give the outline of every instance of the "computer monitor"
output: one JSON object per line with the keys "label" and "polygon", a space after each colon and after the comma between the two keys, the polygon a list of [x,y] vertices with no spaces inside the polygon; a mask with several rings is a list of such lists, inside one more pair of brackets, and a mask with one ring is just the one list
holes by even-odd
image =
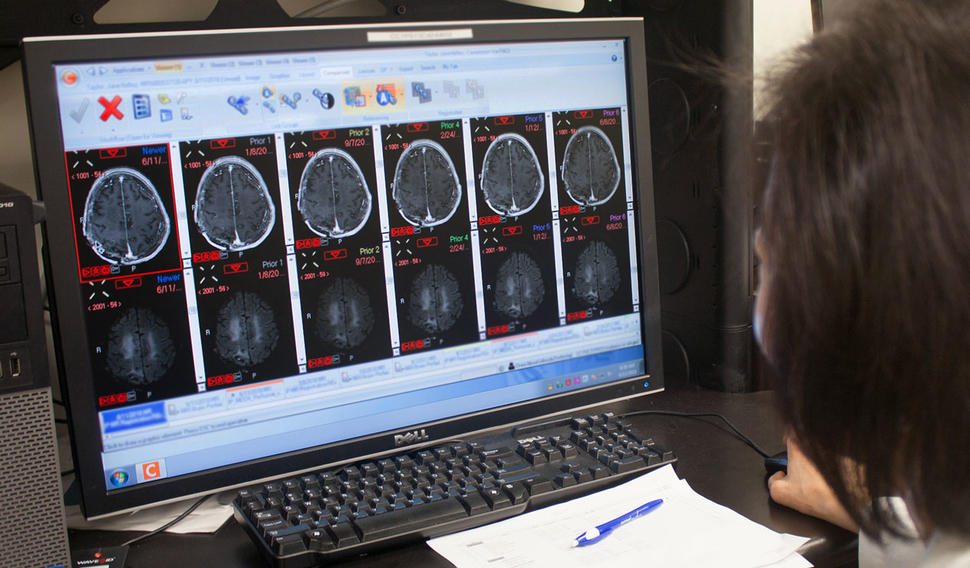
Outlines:
{"label": "computer monitor", "polygon": [[91,518],[458,437],[473,432],[663,390],[643,21],[622,19],[452,22],[35,38],[24,40],[24,65],[38,183],[46,208],[46,267],[83,510]]}

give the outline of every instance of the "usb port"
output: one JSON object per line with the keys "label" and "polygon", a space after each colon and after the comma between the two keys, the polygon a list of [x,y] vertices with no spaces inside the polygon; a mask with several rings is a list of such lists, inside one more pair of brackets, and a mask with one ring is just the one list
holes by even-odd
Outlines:
{"label": "usb port", "polygon": [[10,370],[12,377],[18,377],[21,373],[21,362],[19,356],[11,356],[9,360]]}

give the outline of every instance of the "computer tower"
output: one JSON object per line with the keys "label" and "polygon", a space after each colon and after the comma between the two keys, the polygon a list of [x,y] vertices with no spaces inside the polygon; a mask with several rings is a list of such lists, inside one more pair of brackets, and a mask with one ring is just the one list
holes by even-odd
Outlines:
{"label": "computer tower", "polygon": [[0,502],[4,503],[4,521],[0,526],[0,553],[11,565],[35,567],[68,566],[70,562],[57,444],[51,396],[51,388],[34,225],[34,204],[28,196],[0,184]]}

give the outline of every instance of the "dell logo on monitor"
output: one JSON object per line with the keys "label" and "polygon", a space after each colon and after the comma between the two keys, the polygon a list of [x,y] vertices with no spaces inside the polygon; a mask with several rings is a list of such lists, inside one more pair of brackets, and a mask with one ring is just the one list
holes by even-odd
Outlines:
{"label": "dell logo on monitor", "polygon": [[431,438],[424,428],[419,430],[410,431],[394,435],[394,442],[395,446],[409,445],[418,442],[429,440]]}

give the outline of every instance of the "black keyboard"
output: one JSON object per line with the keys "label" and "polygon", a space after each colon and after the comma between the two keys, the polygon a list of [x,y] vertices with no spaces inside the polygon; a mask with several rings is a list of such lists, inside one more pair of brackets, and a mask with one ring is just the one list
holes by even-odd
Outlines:
{"label": "black keyboard", "polygon": [[609,412],[580,418],[570,418],[519,428],[505,433],[431,447],[378,460],[361,462],[240,490],[233,503],[235,516],[265,557],[275,568],[302,568],[394,544],[448,534],[514,516],[527,511],[610,486],[623,479],[677,460],[671,451],[657,447],[653,440]]}

